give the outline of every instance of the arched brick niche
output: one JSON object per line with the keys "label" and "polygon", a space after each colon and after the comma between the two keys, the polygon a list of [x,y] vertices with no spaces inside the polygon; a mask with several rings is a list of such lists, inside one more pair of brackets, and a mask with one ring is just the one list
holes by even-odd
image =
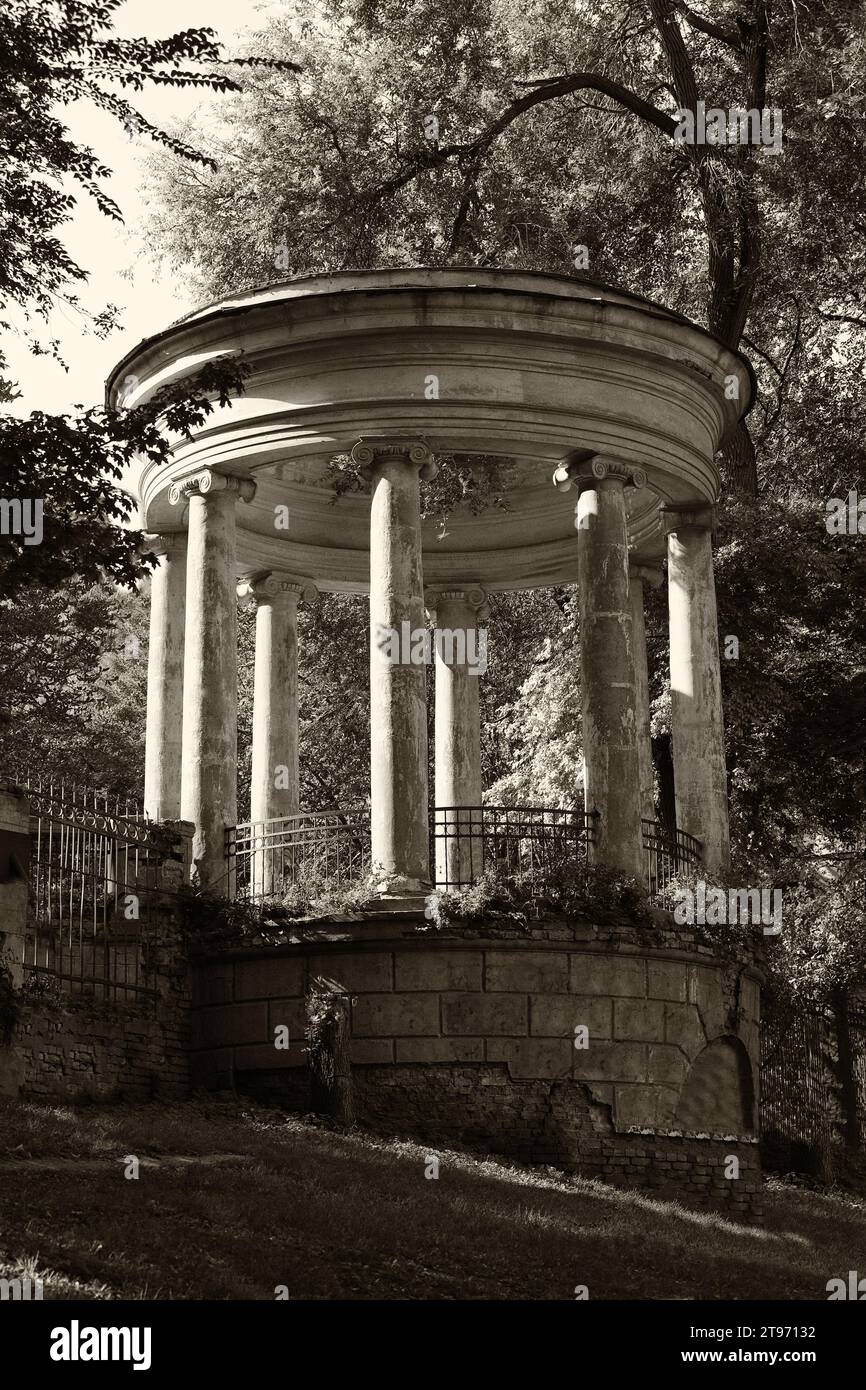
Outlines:
{"label": "arched brick niche", "polygon": [[737,1134],[753,1133],[755,1124],[755,1096],[751,1061],[747,1050],[738,1037],[730,1035],[712,1040],[694,1059],[685,1078],[676,1113],[677,1127],[685,1130],[698,1131],[716,1127]]}
{"label": "arched brick niche", "polygon": [[[237,1089],[302,1111],[309,1106],[309,1080],[304,1038],[305,1002],[312,981],[322,975],[342,985],[351,999],[351,1052],[355,1109],[359,1122],[383,1132],[407,1134],[433,1144],[469,1144],[529,1162],[548,1163],[754,1217],[759,1176],[749,1084],[758,1059],[759,987],[754,971],[741,973],[737,1000],[725,965],[683,931],[658,932],[649,945],[637,933],[551,922],[528,935],[495,929],[433,934],[385,917],[309,930],[284,946],[233,951],[195,964],[192,1070],[196,1086]],[[732,1152],[740,1156],[740,1181],[724,1180],[725,1160]],[[275,1029],[289,1028],[290,1048],[275,1048]]]}

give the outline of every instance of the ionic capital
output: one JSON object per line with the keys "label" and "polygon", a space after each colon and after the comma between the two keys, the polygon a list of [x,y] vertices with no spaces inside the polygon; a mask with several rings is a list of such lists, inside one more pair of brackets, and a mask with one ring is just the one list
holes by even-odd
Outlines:
{"label": "ionic capital", "polygon": [[421,478],[427,480],[434,478],[439,469],[427,442],[419,437],[371,436],[361,436],[350,450],[350,456],[365,477],[370,477],[377,464],[397,459],[418,467]]}
{"label": "ionic capital", "polygon": [[576,486],[580,491],[606,484],[620,483],[624,486],[643,488],[647,483],[647,473],[641,468],[609,459],[603,459],[597,455],[589,455],[584,451],[578,451],[563,460],[553,474],[553,484],[559,491],[569,491]]}
{"label": "ionic capital", "polygon": [[661,565],[643,560],[636,556],[629,556],[629,574],[631,580],[640,582],[646,586],[653,588],[659,587],[662,581],[663,573]]}
{"label": "ionic capital", "polygon": [[187,535],[186,531],[164,533],[147,533],[143,534],[137,548],[139,554],[143,556],[152,555],[160,557],[177,558],[186,552]]}
{"label": "ionic capital", "polygon": [[177,505],[181,500],[194,496],[206,496],[228,493],[233,494],[240,500],[251,503],[256,491],[256,484],[251,478],[228,474],[218,473],[208,468],[186,479],[172,484],[169,490],[169,500],[172,505]]}
{"label": "ionic capital", "polygon": [[660,514],[663,528],[666,535],[689,529],[704,531],[712,531],[715,524],[715,509],[711,504],[703,502],[681,503],[671,507],[663,506]]}
{"label": "ionic capital", "polygon": [[428,619],[435,625],[440,604],[444,601],[455,601],[464,603],[474,611],[474,622],[479,625],[484,624],[489,620],[489,611],[488,595],[484,589],[478,586],[471,585],[466,587],[432,587],[425,589],[424,598]]}
{"label": "ionic capital", "polygon": [[268,572],[257,575],[247,576],[238,583],[237,594],[242,607],[252,606],[256,610],[263,604],[271,603],[279,599],[295,603],[302,601],[313,607],[318,603],[320,596],[318,588],[311,581],[297,578],[278,572]]}

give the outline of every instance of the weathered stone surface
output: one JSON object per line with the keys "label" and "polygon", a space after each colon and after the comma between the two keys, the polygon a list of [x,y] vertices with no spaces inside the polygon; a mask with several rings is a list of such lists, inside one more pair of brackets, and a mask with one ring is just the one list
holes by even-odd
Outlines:
{"label": "weathered stone surface", "polygon": [[487,963],[486,988],[490,991],[535,991],[549,993],[567,991],[569,967],[567,953],[555,951],[530,951],[521,949],[508,951],[487,951]]}
{"label": "weathered stone surface", "polygon": [[275,1028],[282,1025],[288,1028],[290,1037],[293,1041],[302,1037],[306,1024],[306,1007],[305,1000],[300,998],[295,998],[284,1000],[269,1000],[269,1023],[268,1028],[271,1039],[275,1036]]}
{"label": "weathered stone surface", "polygon": [[234,1049],[234,1072],[251,1071],[267,1071],[308,1067],[308,1058],[305,1045],[296,1041],[287,1049],[277,1049],[271,1044],[260,1044],[239,1046]]}
{"label": "weathered stone surface", "polygon": [[650,998],[682,1002],[686,1002],[688,997],[688,965],[679,961],[657,961],[649,960],[648,965],[648,994]]}
{"label": "weathered stone surface", "polygon": [[396,1040],[396,1059],[398,1063],[425,1063],[484,1062],[484,1040],[479,1038],[402,1038]]}
{"label": "weathered stone surface", "polygon": [[527,1001],[525,995],[493,994],[467,994],[451,993],[442,995],[443,1034],[464,1036],[522,1035],[527,1033]]}
{"label": "weathered stone surface", "polygon": [[440,1031],[439,994],[403,993],[399,994],[376,994],[362,995],[352,1009],[352,1036],[363,1037],[414,1035],[438,1035]]}
{"label": "weathered stone surface", "polygon": [[586,997],[569,994],[532,994],[530,998],[530,1034],[538,1036],[561,1037],[571,1035],[573,1040],[575,1027],[581,1025],[588,1028],[590,1043],[595,1039],[610,1039],[612,1035],[612,1008],[611,1001],[602,997]]}
{"label": "weathered stone surface", "polygon": [[482,985],[482,956],[481,951],[441,950],[436,952],[399,952],[395,954],[396,988],[404,990],[480,990]]}
{"label": "weathered stone surface", "polygon": [[664,1007],[665,1016],[664,1033],[665,1042],[675,1044],[683,1048],[684,1052],[691,1058],[705,1045],[706,1039],[696,1008],[688,1004],[666,1003]]}
{"label": "weathered stone surface", "polygon": [[280,956],[235,962],[235,999],[240,1000],[269,998],[274,996],[285,997],[304,994],[304,963],[302,959],[294,959]]}
{"label": "weathered stone surface", "polygon": [[210,1047],[268,1041],[268,1003],[263,1001],[255,1003],[241,1003],[205,1009],[196,1012],[193,1019],[193,1047]]}
{"label": "weathered stone surface", "polygon": [[616,1039],[643,1041],[653,1041],[663,1036],[664,1026],[664,1004],[660,1001],[623,999],[615,999],[614,1004],[614,1035]]}
{"label": "weathered stone surface", "polygon": [[391,990],[393,981],[393,966],[391,952],[334,952],[311,957],[309,965],[309,977],[322,976],[338,981],[349,993],[379,992]]}
{"label": "weathered stone surface", "polygon": [[667,1085],[678,1089],[682,1086],[688,1067],[688,1062],[682,1050],[677,1045],[660,1043],[650,1045],[648,1053],[648,1075],[651,1082]]}
{"label": "weathered stone surface", "polygon": [[572,1049],[574,1076],[579,1079],[589,1081],[612,1081],[616,1082],[647,1081],[647,1050],[645,1045],[640,1043],[600,1042],[584,1051]]}
{"label": "weathered stone surface", "polygon": [[390,1039],[352,1039],[349,1048],[350,1060],[353,1065],[372,1065],[394,1062],[394,1041]]}
{"label": "weathered stone surface", "polygon": [[646,997],[646,963],[644,959],[622,954],[605,954],[573,953],[571,959],[570,990],[577,994],[607,994],[613,996]]}
{"label": "weathered stone surface", "polygon": [[555,1078],[560,1079],[571,1076],[571,1060],[572,1046],[568,1039],[502,1039],[488,1039],[487,1046],[487,1060],[493,1062],[507,1062],[511,1076],[516,1079]]}

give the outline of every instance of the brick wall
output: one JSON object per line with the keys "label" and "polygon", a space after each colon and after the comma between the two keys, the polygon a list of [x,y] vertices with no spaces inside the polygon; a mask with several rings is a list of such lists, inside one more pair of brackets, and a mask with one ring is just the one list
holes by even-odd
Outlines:
{"label": "brick wall", "polygon": [[[755,1216],[759,1169],[754,1134],[759,1012],[758,975],[750,968],[732,969],[684,931],[661,930],[649,938],[633,930],[552,922],[530,934],[496,928],[442,934],[419,932],[417,921],[384,919],[312,931],[283,946],[235,951],[193,965],[192,1079],[198,1087],[235,1087],[302,1110],[309,1105],[304,1034],[305,998],[315,977],[324,976],[340,985],[351,998],[351,1049],[355,1111],[362,1123],[385,1132],[403,1132],[433,1143],[466,1143],[532,1162],[544,1162]],[[721,1178],[729,1154],[739,1158],[739,1179]],[[275,1047],[277,1029],[288,1029],[289,1048]],[[576,1047],[576,1028],[586,1028],[585,1047]]]}
{"label": "brick wall", "polygon": [[166,906],[155,921],[146,943],[153,966],[153,992],[105,1000],[55,984],[50,976],[40,974],[26,977],[13,1044],[22,1068],[20,1095],[77,1099],[184,1099],[189,1093],[189,974],[174,908]]}

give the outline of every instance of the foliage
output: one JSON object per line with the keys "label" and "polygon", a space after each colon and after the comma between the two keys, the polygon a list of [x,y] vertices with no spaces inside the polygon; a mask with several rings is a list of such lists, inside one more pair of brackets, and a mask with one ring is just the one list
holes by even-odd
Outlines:
{"label": "foliage", "polygon": [[3,679],[0,707],[0,766],[6,775],[45,776],[56,781],[106,788],[123,797],[140,797],[143,761],[148,633],[145,597],[104,584],[91,587],[76,579],[61,590],[23,589],[15,602],[0,601],[0,669]]}
{"label": "foliage", "polygon": [[[44,321],[59,302],[84,312],[73,288],[85,282],[88,272],[71,259],[59,235],[76,207],[76,192],[90,195],[107,218],[122,221],[120,210],[103,186],[110,173],[92,150],[74,140],[63,118],[66,107],[86,101],[189,163],[211,168],[213,159],[147,120],[122,93],[141,91],[147,84],[225,92],[240,90],[227,68],[250,68],[266,61],[255,55],[224,61],[212,30],[190,29],[161,40],[121,39],[113,32],[113,18],[122,0],[6,0],[0,20],[0,331],[11,332],[16,314],[34,351],[57,353],[56,345],[44,346],[31,330],[34,319]],[[182,435],[201,424],[216,400],[226,406],[242,385],[243,372],[237,363],[224,362],[207,367],[191,381],[175,383],[135,409],[123,412],[96,407],[57,417],[38,410],[22,420],[0,415],[0,497],[43,504],[42,543],[27,544],[24,535],[4,535],[0,561],[0,597],[13,598],[32,581],[52,589],[78,575],[92,584],[105,577],[130,585],[150,567],[137,555],[138,532],[122,527],[132,512],[132,501],[116,482],[133,460],[165,461],[170,451],[165,431]],[[91,318],[91,329],[103,337],[115,325],[112,307]],[[5,358],[0,351],[0,400],[14,400],[18,393],[5,374]],[[297,66],[285,57],[270,64],[283,72]],[[221,71],[207,71],[206,64],[221,64]]]}
{"label": "foliage", "polygon": [[587,866],[567,856],[543,868],[507,872],[489,866],[472,886],[433,894],[428,901],[427,917],[433,928],[447,927],[451,923],[509,920],[524,928],[550,915],[560,915],[568,919],[587,919],[602,924],[628,917],[634,924],[654,928],[657,924],[651,913],[645,888],[634,879],[600,866]]}
{"label": "foliage", "polygon": [[[476,515],[491,506],[508,511],[508,461],[495,456],[436,453],[435,458],[438,470],[434,478],[421,480],[420,489],[421,518],[438,521],[441,539],[447,535],[447,519],[456,507],[461,507]],[[348,493],[368,490],[368,484],[362,468],[349,455],[341,454],[330,460],[328,466],[336,499]]]}
{"label": "foliage", "polygon": [[820,1005],[832,1003],[840,989],[862,988],[866,983],[866,935],[863,928],[866,915],[866,860],[861,856],[852,856],[842,873],[820,874],[815,868],[808,879],[784,890],[784,925],[782,935],[773,939],[768,949],[769,978],[767,991],[777,1005],[781,1001],[797,1004]]}
{"label": "foliage", "polygon": [[11,1042],[20,1011],[18,996],[13,986],[11,973],[7,967],[0,965],[0,1046],[9,1046]]}

